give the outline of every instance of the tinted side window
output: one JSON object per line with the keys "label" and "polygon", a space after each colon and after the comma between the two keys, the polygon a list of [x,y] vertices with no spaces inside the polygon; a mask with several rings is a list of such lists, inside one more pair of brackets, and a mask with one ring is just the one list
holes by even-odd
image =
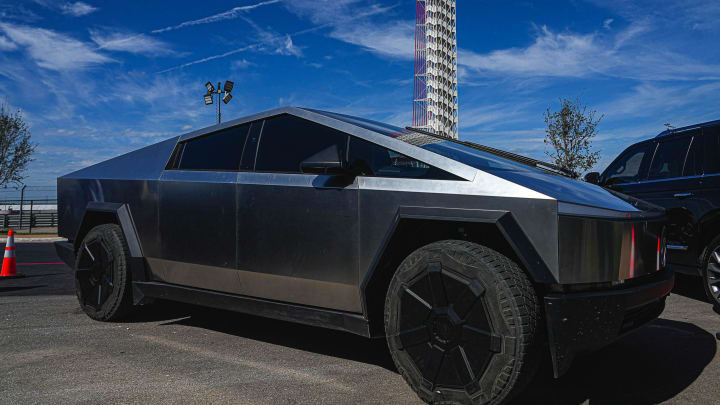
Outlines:
{"label": "tinted side window", "polygon": [[698,130],[692,140],[690,146],[685,163],[683,172],[683,176],[688,176],[703,175],[703,139]]}
{"label": "tinted side window", "polygon": [[681,176],[691,137],[685,136],[683,137],[660,141],[651,165],[650,171],[648,179],[661,179],[679,177]]}
{"label": "tinted side window", "polygon": [[655,143],[649,142],[632,148],[627,151],[607,169],[604,180],[605,184],[615,184],[624,183],[642,180],[647,172],[647,165],[654,149]]}
{"label": "tinted side window", "polygon": [[239,169],[240,161],[249,126],[248,124],[231,128],[184,142],[178,145],[176,156],[173,167],[182,170],[205,170],[228,171],[236,171]]}
{"label": "tinted side window", "polygon": [[703,132],[705,140],[705,174],[711,174],[720,173],[720,126],[704,127]]}
{"label": "tinted side window", "polygon": [[316,123],[288,115],[282,115],[265,121],[256,158],[255,171],[299,173],[301,162],[317,153],[334,145],[344,154],[347,144],[347,134]]}
{"label": "tinted side window", "polygon": [[456,176],[434,167],[376,144],[351,136],[349,148],[349,160],[350,167],[357,171],[361,175],[366,176],[400,178],[438,179],[445,180],[464,180]]}

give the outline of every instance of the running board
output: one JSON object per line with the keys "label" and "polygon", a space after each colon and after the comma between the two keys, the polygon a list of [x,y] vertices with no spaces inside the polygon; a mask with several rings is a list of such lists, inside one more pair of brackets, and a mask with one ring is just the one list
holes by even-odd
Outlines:
{"label": "running board", "polygon": [[133,282],[134,290],[147,297],[177,301],[197,305],[215,308],[315,326],[344,331],[367,337],[370,337],[368,321],[360,314],[332,310],[274,301],[195,288],[157,282]]}

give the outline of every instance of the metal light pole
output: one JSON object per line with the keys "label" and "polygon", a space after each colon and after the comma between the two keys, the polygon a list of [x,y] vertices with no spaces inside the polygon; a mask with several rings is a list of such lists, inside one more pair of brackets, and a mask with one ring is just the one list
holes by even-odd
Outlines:
{"label": "metal light pole", "polygon": [[216,94],[218,98],[217,103],[217,123],[220,124],[221,122],[221,101],[226,104],[232,99],[232,95],[230,94],[233,88],[234,84],[232,81],[226,81],[223,87],[221,89],[221,82],[218,82],[216,90],[211,82],[207,82],[205,85],[208,91],[204,96],[205,105],[209,105],[213,103],[213,99]]}

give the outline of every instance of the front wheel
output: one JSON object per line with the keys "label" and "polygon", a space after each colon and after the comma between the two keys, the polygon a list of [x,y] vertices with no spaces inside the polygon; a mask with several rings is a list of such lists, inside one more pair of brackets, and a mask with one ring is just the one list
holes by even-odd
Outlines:
{"label": "front wheel", "polygon": [[701,261],[701,271],[703,279],[703,284],[708,297],[716,309],[720,309],[720,235],[711,241]]}
{"label": "front wheel", "polygon": [[449,240],[434,243],[416,250],[401,263],[390,284],[385,303],[385,328],[391,354],[399,371],[420,398],[429,403],[458,404],[499,404],[509,400],[521,391],[535,375],[539,361],[540,311],[536,294],[529,280],[517,264],[496,251],[470,242]]}
{"label": "front wheel", "polygon": [[76,294],[83,311],[92,319],[104,321],[112,321],[117,320],[128,314],[132,308],[132,301],[129,266],[129,250],[120,227],[115,224],[104,224],[92,228],[84,238],[77,253],[75,274],[76,286]]}

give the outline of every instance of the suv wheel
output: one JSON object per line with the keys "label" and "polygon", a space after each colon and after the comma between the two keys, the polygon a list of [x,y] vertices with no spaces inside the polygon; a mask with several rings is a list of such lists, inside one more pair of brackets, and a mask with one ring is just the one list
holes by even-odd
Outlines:
{"label": "suv wheel", "polygon": [[77,253],[75,274],[76,286],[76,294],[83,310],[90,318],[103,321],[112,321],[117,320],[128,314],[132,308],[132,300],[129,271],[129,250],[120,227],[115,224],[104,224],[95,227],[89,231],[81,243]]}
{"label": "suv wheel", "polygon": [[720,309],[720,236],[718,236],[709,244],[701,263],[701,269],[705,290],[708,297],[715,307],[716,309]]}
{"label": "suv wheel", "polygon": [[385,312],[385,327],[390,352],[400,373],[421,399],[429,403],[458,404],[497,404],[507,401],[520,392],[533,377],[539,364],[540,314],[537,297],[532,285],[518,265],[503,255],[489,248],[468,242],[451,240],[433,243],[416,250],[401,263],[392,280],[386,297]]}

